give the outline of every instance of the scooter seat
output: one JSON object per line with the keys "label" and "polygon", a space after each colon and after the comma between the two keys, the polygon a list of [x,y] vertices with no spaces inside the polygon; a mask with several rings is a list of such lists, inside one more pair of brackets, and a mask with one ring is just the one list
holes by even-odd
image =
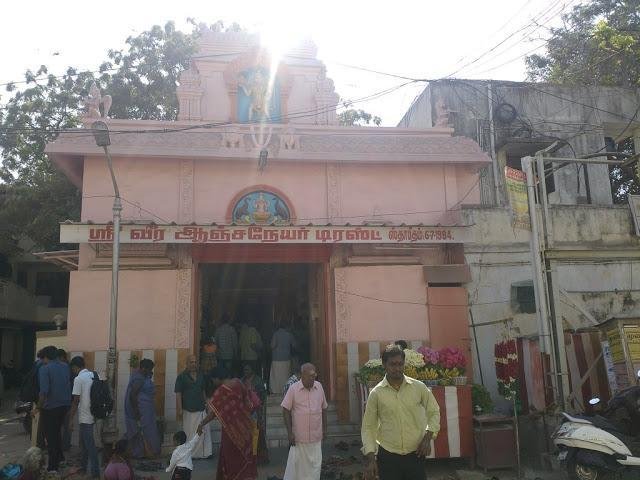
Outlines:
{"label": "scooter seat", "polygon": [[575,423],[592,424],[593,422],[591,421],[592,417],[580,416],[581,415],[575,416],[573,416],[565,412],[562,412],[562,416],[566,418],[569,421]]}

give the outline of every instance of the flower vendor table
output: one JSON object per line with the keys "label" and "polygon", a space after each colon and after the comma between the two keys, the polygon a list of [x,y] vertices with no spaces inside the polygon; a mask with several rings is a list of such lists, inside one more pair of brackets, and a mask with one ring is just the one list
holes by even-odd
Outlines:
{"label": "flower vendor table", "polygon": [[[432,446],[430,458],[454,458],[458,457],[473,458],[474,454],[473,431],[473,419],[471,386],[436,386],[430,388],[436,399],[440,408],[441,423],[440,432],[436,439],[432,442]],[[356,381],[360,403],[361,419],[364,412],[369,392],[372,387]]]}

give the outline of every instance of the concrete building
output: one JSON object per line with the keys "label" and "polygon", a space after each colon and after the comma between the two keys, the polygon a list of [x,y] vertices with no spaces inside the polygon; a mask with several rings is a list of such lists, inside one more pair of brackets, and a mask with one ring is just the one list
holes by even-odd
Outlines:
{"label": "concrete building", "polygon": [[[6,264],[5,276],[0,278],[0,366],[7,368],[10,364],[14,372],[21,372],[30,368],[35,358],[36,346],[36,332],[52,330],[66,327],[69,286],[69,270],[75,267],[70,263],[54,264],[48,259],[46,261],[40,256],[29,253],[34,247],[32,242],[25,239],[19,243],[24,248],[22,252],[11,257]],[[52,254],[44,254],[60,257],[63,253],[59,252]]]}
{"label": "concrete building", "polygon": [[[405,114],[399,125],[406,128],[453,127],[455,135],[474,139],[492,157],[492,164],[481,173],[481,204],[476,206],[463,205],[465,224],[474,225],[474,241],[465,244],[465,259],[472,271],[472,281],[466,285],[470,308],[470,331],[479,348],[472,348],[475,357],[475,381],[482,381],[498,401],[493,345],[505,334],[506,324],[500,319],[512,319],[510,334],[524,337],[537,335],[529,231],[513,228],[510,206],[505,193],[504,166],[521,170],[521,159],[559,141],[561,148],[553,156],[570,157],[615,150],[616,145],[630,139],[639,145],[638,92],[619,88],[599,87],[572,88],[550,85],[495,81],[444,80],[431,83]],[[592,328],[608,318],[640,316],[640,282],[640,246],[628,204],[614,205],[608,165],[549,164],[544,166],[553,172],[546,180],[550,210],[550,250],[546,253],[550,261],[553,283],[552,310],[565,329],[576,330]],[[587,381],[595,385],[597,381],[593,375]],[[575,370],[572,380],[576,389]]]}
{"label": "concrete building", "polygon": [[[398,126],[420,128],[438,125],[451,125],[454,129],[454,134],[474,139],[491,155],[498,174],[506,165],[520,169],[520,157],[532,154],[559,139],[568,141],[555,155],[567,157],[602,151],[611,151],[613,145],[637,134],[637,109],[640,99],[637,91],[613,87],[563,87],[555,85],[501,81],[441,80],[430,83],[406,113]],[[591,165],[577,170],[575,166],[558,170],[547,180],[550,202],[558,204],[581,204],[608,205],[613,203],[607,166]],[[488,170],[482,181],[482,204],[496,204],[496,189],[499,205],[505,203],[503,177]]]}
{"label": "concrete building", "polygon": [[[466,285],[470,308],[470,324],[485,325],[469,329],[480,348],[471,348],[478,361],[474,362],[476,382],[482,381],[498,400],[493,346],[505,331],[505,325],[499,320],[512,318],[515,335],[522,336],[537,336],[530,248],[530,232],[513,228],[510,208],[505,193],[504,166],[521,169],[520,157],[531,155],[559,140],[563,147],[553,156],[572,157],[612,150],[630,136],[639,145],[638,92],[619,88],[597,87],[572,88],[541,84],[493,81],[441,80],[430,84],[407,112],[398,126],[406,128],[453,126],[455,135],[474,139],[492,157],[492,165],[481,174],[481,204],[476,206],[463,205],[464,223],[473,225],[474,241],[465,244],[465,259],[472,271],[472,281]],[[608,165],[554,165],[545,166],[554,172],[546,178],[550,211],[550,248],[546,255],[550,260],[553,282],[553,310],[565,329],[575,330],[592,327],[609,318],[640,316],[640,256],[639,243],[628,204],[614,205]]]}

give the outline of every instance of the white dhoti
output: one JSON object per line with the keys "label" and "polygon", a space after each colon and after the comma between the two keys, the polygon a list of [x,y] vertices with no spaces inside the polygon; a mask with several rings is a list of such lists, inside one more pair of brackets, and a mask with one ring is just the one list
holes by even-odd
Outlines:
{"label": "white dhoti", "polygon": [[284,387],[291,374],[291,363],[290,359],[285,361],[272,361],[270,373],[270,387],[271,393],[278,395],[282,395]]}
{"label": "white dhoti", "polygon": [[[200,423],[206,416],[206,412],[189,412],[183,409],[183,429],[186,434],[188,441],[194,437],[197,432],[197,428]],[[212,444],[211,433],[208,424],[207,428],[203,428],[203,433],[192,452],[192,458],[206,458],[212,455]]]}
{"label": "white dhoti", "polygon": [[296,443],[296,445],[290,448],[285,472],[283,480],[320,480],[322,461],[322,453],[321,442],[315,442],[313,443]]}

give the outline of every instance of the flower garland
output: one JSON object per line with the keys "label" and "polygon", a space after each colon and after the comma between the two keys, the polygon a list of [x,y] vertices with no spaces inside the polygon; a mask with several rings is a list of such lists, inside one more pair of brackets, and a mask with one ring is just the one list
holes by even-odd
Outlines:
{"label": "flower garland", "polygon": [[496,375],[498,383],[498,391],[505,398],[510,400],[517,396],[518,390],[518,381],[519,363],[517,351],[517,347],[515,339],[508,339],[496,344],[494,348]]}

